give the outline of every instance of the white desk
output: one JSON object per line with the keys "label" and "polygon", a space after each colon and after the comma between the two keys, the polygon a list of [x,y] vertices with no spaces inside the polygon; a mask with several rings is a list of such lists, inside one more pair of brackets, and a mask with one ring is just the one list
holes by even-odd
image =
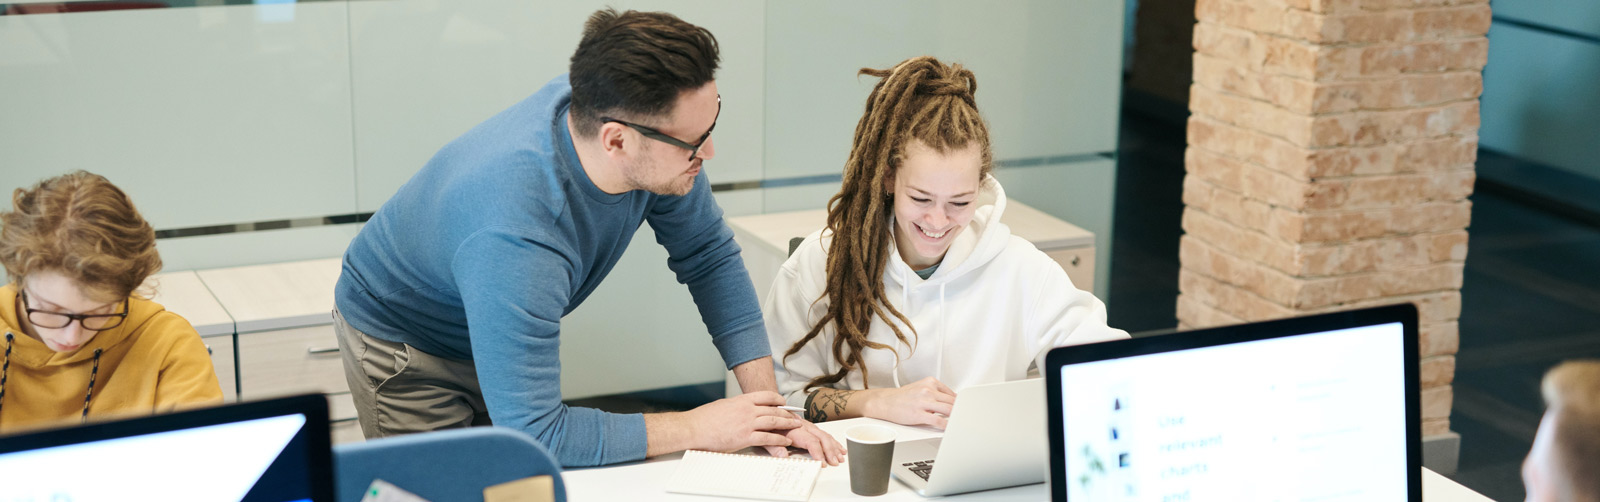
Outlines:
{"label": "white desk", "polygon": [[342,265],[341,257],[324,259],[197,271],[198,275],[233,319],[238,333],[243,333],[332,324],[331,314],[334,304],[334,288],[340,274]]}
{"label": "white desk", "polygon": [[[563,474],[569,500],[734,500],[724,498],[665,493],[664,488],[675,470],[682,453],[662,456],[639,462],[608,467],[569,470]],[[890,501],[922,501],[926,499],[916,494],[897,481],[890,481],[888,494],[877,497],[859,497],[850,492],[847,463],[824,468],[812,493],[810,501],[861,500]],[[1424,500],[1428,502],[1492,502],[1487,498],[1425,468],[1423,474]],[[1020,501],[1036,502],[1048,500],[1049,496],[1045,483],[972,493],[941,498],[947,500]],[[818,426],[843,443],[843,431],[851,426],[864,423],[880,423],[899,430],[899,440],[912,440],[937,436],[939,432],[931,429],[896,425],[873,419],[862,418],[823,423]]]}

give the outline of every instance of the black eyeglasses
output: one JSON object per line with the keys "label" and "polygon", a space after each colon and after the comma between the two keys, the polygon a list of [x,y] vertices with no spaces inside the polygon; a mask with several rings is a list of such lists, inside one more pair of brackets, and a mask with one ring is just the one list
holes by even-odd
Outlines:
{"label": "black eyeglasses", "polygon": [[718,110],[711,127],[693,144],[686,142],[660,132],[655,129],[645,126],[605,116],[599,117],[602,122],[614,122],[630,127],[646,137],[691,151],[687,159],[692,161],[709,138],[713,131],[720,116],[720,94],[717,99]]}
{"label": "black eyeglasses", "polygon": [[53,312],[29,308],[26,291],[22,290],[18,292],[22,299],[27,318],[34,326],[47,329],[59,329],[67,327],[76,319],[84,329],[92,331],[102,331],[114,328],[122,324],[128,314],[128,300],[124,299],[121,313],[84,315]]}

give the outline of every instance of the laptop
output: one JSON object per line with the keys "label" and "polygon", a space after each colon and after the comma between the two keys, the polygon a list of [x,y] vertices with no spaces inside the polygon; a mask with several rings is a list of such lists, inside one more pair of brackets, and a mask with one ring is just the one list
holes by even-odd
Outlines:
{"label": "laptop", "polygon": [[1048,455],[1045,439],[1044,382],[1040,378],[993,384],[973,386],[960,390],[943,437],[896,442],[891,474],[918,494],[931,497],[1044,482]]}
{"label": "laptop", "polygon": [[1050,448],[1049,487],[1053,501],[1174,501],[1201,502],[1298,501],[1421,502],[1421,455],[1416,308],[1408,304],[1053,349],[1047,355],[1045,368]]}
{"label": "laptop", "polygon": [[104,501],[166,501],[333,502],[333,485],[327,403],[322,395],[304,395],[167,414],[0,437],[0,483],[6,500],[97,502]]}

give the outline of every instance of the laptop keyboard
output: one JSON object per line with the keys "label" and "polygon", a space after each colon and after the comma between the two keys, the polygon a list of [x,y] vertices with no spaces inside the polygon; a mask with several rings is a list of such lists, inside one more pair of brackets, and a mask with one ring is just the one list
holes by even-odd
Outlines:
{"label": "laptop keyboard", "polygon": [[929,477],[934,461],[932,460],[928,460],[927,461],[911,462],[905,463],[902,465],[906,467],[911,471],[926,481]]}

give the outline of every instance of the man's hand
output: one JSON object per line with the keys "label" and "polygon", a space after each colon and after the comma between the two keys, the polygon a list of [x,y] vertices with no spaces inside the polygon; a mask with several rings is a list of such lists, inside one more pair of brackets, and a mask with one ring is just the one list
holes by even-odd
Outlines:
{"label": "man's hand", "polygon": [[796,443],[791,438],[784,436],[793,430],[808,426],[815,429],[812,425],[777,407],[784,404],[784,399],[779,394],[769,391],[761,391],[715,401],[683,413],[682,417],[691,431],[690,448],[724,452],[733,451],[752,446],[767,446],[783,448]]}
{"label": "man's hand", "polygon": [[864,415],[905,425],[928,425],[941,430],[945,429],[956,397],[955,392],[933,377],[926,377],[914,383],[895,389],[882,389],[873,394],[870,400],[863,403]]}
{"label": "man's hand", "polygon": [[[792,441],[793,446],[807,450],[813,459],[822,461],[829,465],[837,465],[844,460],[845,450],[833,437],[808,421],[803,427],[791,429],[784,435]],[[786,447],[776,446],[765,446],[768,453],[776,457],[786,457],[789,453]]]}

